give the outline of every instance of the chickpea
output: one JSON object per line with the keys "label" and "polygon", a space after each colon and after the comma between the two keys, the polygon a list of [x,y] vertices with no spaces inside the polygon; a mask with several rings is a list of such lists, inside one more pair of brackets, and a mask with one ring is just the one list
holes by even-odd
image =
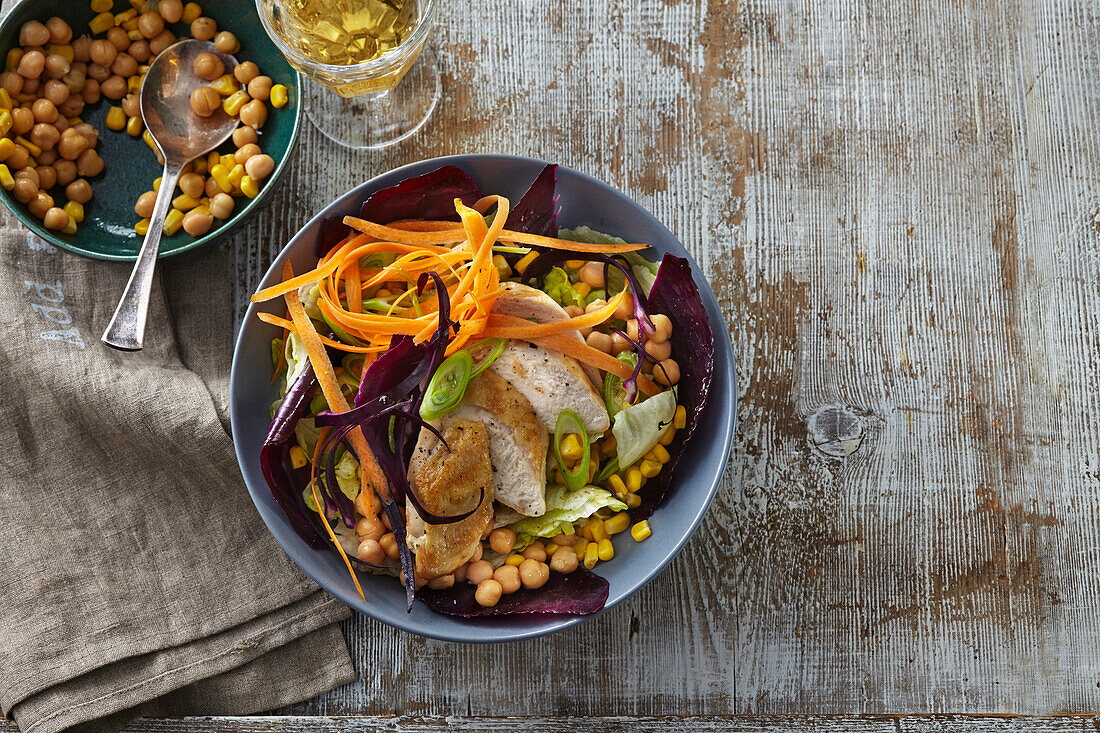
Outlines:
{"label": "chickpea", "polygon": [[87,63],[90,59],[90,48],[93,40],[87,35],[83,35],[72,42],[72,46],[74,55],[74,63]]}
{"label": "chickpea", "polygon": [[35,185],[37,189],[42,188],[39,175],[36,169],[32,167],[27,167],[16,172],[15,179],[26,179],[32,181]]}
{"label": "chickpea", "polygon": [[54,125],[40,122],[33,127],[30,136],[31,142],[44,150],[52,149],[58,142],[61,134]]}
{"label": "chickpea", "polygon": [[470,562],[467,569],[467,578],[468,582],[477,585],[493,577],[494,571],[493,567],[489,562],[482,560]]}
{"label": "chickpea", "polygon": [[147,12],[140,15],[138,19],[138,30],[144,38],[150,39],[161,33],[165,28],[165,22],[163,17],[157,12]]}
{"label": "chickpea", "polygon": [[372,565],[379,565],[385,560],[386,556],[385,551],[376,539],[365,539],[359,545],[357,551],[357,556],[360,561]]}
{"label": "chickpea", "polygon": [[604,264],[597,262],[587,262],[579,269],[579,276],[582,282],[586,283],[594,289],[603,288],[605,284],[604,271]]}
{"label": "chickpea", "polygon": [[246,85],[259,75],[259,71],[257,65],[253,62],[247,61],[237,65],[233,72],[234,76],[242,85]]}
{"label": "chickpea", "polygon": [[62,80],[50,79],[44,86],[43,97],[56,107],[64,103],[69,97],[70,93],[70,89]]}
{"label": "chickpea", "polygon": [[86,81],[87,75],[87,63],[75,62],[71,65],[70,72],[63,77],[61,81],[65,84],[71,93],[77,93],[81,92]]}
{"label": "chickpea", "polygon": [[46,25],[36,21],[29,21],[21,27],[19,35],[19,45],[24,46],[43,46],[50,42],[50,32]]}
{"label": "chickpea", "polygon": [[30,154],[28,150],[21,145],[17,145],[14,151],[8,157],[4,162],[12,170],[16,170],[24,168],[28,166],[30,162]]}
{"label": "chickpea", "polygon": [[239,148],[251,143],[257,143],[258,137],[255,129],[247,126],[239,126],[234,131],[232,135],[233,143]]}
{"label": "chickpea", "polygon": [[445,590],[451,588],[454,584],[456,579],[453,574],[439,577],[427,582],[427,587],[434,590]]}
{"label": "chickpea", "polygon": [[260,154],[260,149],[258,145],[254,143],[249,143],[243,146],[242,146],[235,152],[234,157],[237,163],[245,164],[252,157]]}
{"label": "chickpea", "polygon": [[153,191],[148,191],[140,195],[133,209],[139,218],[150,218],[154,209],[155,203],[157,196],[157,192]]}
{"label": "chickpea", "polygon": [[77,178],[66,186],[65,193],[68,200],[83,204],[91,200],[93,194],[91,185],[83,178]]}
{"label": "chickpea", "polygon": [[586,341],[589,346],[605,353],[611,353],[612,349],[612,336],[598,331],[593,330],[588,336]]}
{"label": "chickpea", "polygon": [[35,123],[34,115],[30,109],[22,108],[16,108],[11,111],[12,119],[12,132],[18,135],[22,135],[28,133],[33,127]]}
{"label": "chickpea", "polygon": [[126,30],[120,27],[113,27],[107,31],[106,40],[110,43],[115,46],[116,50],[120,52],[127,50],[131,44],[131,40]]}
{"label": "chickpea", "polygon": [[241,108],[238,116],[242,123],[256,129],[260,128],[265,124],[267,117],[267,109],[263,102],[258,99],[253,99]]}
{"label": "chickpea", "polygon": [[44,70],[47,77],[53,79],[59,79],[69,72],[71,67],[69,62],[65,57],[58,54],[50,54],[45,58],[44,65]]}
{"label": "chickpea", "polygon": [[119,100],[123,98],[127,91],[127,83],[125,79],[118,75],[113,75],[101,83],[101,94],[111,100]]}
{"label": "chickpea", "polygon": [[[223,191],[212,176],[206,179],[205,189],[205,193],[207,197],[211,198],[211,201],[217,195]],[[214,216],[217,216],[216,212]]]}
{"label": "chickpea", "polygon": [[59,115],[56,107],[52,102],[47,99],[38,99],[32,105],[31,111],[36,121],[40,123],[52,123],[56,121]]}
{"label": "chickpea", "polygon": [[515,543],[516,536],[513,530],[506,528],[499,528],[492,531],[489,537],[489,543],[491,548],[496,552],[502,554],[506,554],[511,551]]}
{"label": "chickpea", "polygon": [[645,344],[646,352],[656,361],[662,361],[671,357],[671,345],[668,341],[658,342],[654,342],[650,341]]}
{"label": "chickpea", "polygon": [[483,545],[479,543],[475,547],[471,555],[467,560],[471,562],[475,562],[482,559],[484,550]]}
{"label": "chickpea", "polygon": [[658,313],[650,317],[650,319],[654,326],[655,332],[651,338],[656,342],[666,341],[671,337],[672,329],[672,325],[671,321],[667,315]]}
{"label": "chickpea", "polygon": [[576,305],[569,305],[564,308],[567,315],[571,318],[579,316],[584,314],[584,308]]}
{"label": "chickpea", "polygon": [[399,550],[396,539],[393,533],[389,532],[381,537],[378,541],[384,550],[387,557],[391,559],[397,559],[399,556]]}
{"label": "chickpea", "polygon": [[276,164],[271,156],[264,154],[259,154],[249,158],[245,164],[246,173],[256,181],[262,180],[271,174]]}
{"label": "chickpea", "polygon": [[544,544],[540,541],[535,541],[522,552],[523,556],[528,559],[533,559],[542,562],[546,560],[546,549]]}
{"label": "chickpea", "polygon": [[90,58],[91,62],[109,68],[114,62],[119,52],[117,48],[109,41],[102,39],[92,41],[90,48]]}
{"label": "chickpea", "polygon": [[634,310],[634,299],[632,293],[628,292],[624,294],[623,299],[612,314],[614,318],[625,320],[632,317]]}
{"label": "chickpea", "polygon": [[80,123],[73,126],[73,129],[84,137],[88,142],[88,146],[93,148],[97,145],[99,133],[95,127],[88,123]]}
{"label": "chickpea", "polygon": [[52,166],[57,161],[59,157],[55,147],[54,149],[45,150],[34,158],[39,166]]}
{"label": "chickpea", "polygon": [[255,77],[247,84],[248,96],[254,100],[266,101],[270,96],[270,91],[273,83],[270,77],[262,75]]}
{"label": "chickpea", "polygon": [[191,172],[181,175],[178,184],[180,190],[185,194],[194,198],[201,198],[203,194],[205,186],[205,181],[202,175]]}
{"label": "chickpea", "polygon": [[466,582],[466,574],[468,566],[467,564],[463,564],[453,572],[452,576],[455,582]]}
{"label": "chickpea", "polygon": [[22,91],[24,80],[21,75],[13,71],[0,73],[0,84],[7,92],[11,96],[18,94]]}
{"label": "chickpea", "polygon": [[[39,50],[33,50],[24,54],[21,58],[16,69],[17,73],[25,79],[37,79],[43,72],[45,65],[45,55]],[[24,90],[26,90],[26,83],[24,83]]]}
{"label": "chickpea", "polygon": [[131,117],[140,116],[140,104],[138,96],[135,94],[127,94],[121,101],[121,107],[126,116]]}
{"label": "chickpea", "polygon": [[517,567],[510,565],[503,565],[494,571],[493,578],[501,587],[504,594],[510,594],[516,592],[521,586],[520,575]]}
{"label": "chickpea", "polygon": [[193,64],[193,70],[195,74],[201,78],[211,81],[221,76],[225,73],[224,65],[220,57],[213,53],[208,52],[204,52],[195,57]]}
{"label": "chickpea", "polygon": [[631,350],[633,347],[631,343],[619,333],[616,333],[611,336],[611,354],[616,355],[623,352]]}
{"label": "chickpea", "polygon": [[91,79],[101,84],[111,76],[111,72],[109,66],[103,66],[93,61],[93,62],[88,65],[87,76]]}
{"label": "chickpea", "polygon": [[190,97],[190,101],[192,109],[196,114],[202,117],[208,117],[215,113],[221,106],[221,97],[213,88],[206,86],[195,88]]}
{"label": "chickpea", "polygon": [[558,534],[551,539],[552,543],[560,547],[568,546],[572,546],[577,542],[577,537],[575,533],[570,534]]}
{"label": "chickpea", "polygon": [[659,362],[658,368],[654,368],[653,379],[656,383],[667,386],[671,386],[677,384],[680,379],[680,369],[678,363],[672,359],[666,359]]}
{"label": "chickpea", "polygon": [[36,93],[41,85],[41,81],[40,76],[32,79],[24,79],[23,84],[23,93],[32,95]]}
{"label": "chickpea", "polygon": [[15,199],[21,203],[27,204],[37,195],[39,188],[36,182],[28,178],[21,178],[17,177],[12,188],[12,194]]}
{"label": "chickpea", "polygon": [[67,44],[72,40],[73,33],[71,28],[65,20],[55,16],[48,19],[45,25],[48,30],[50,35],[49,39],[51,43],[60,45]]}
{"label": "chickpea", "polygon": [[114,62],[111,67],[112,72],[117,75],[126,78],[137,74],[138,62],[128,53],[124,52],[118,54]]}
{"label": "chickpea", "polygon": [[[83,112],[85,101],[82,96],[75,96],[71,95],[58,109],[60,115],[59,120],[66,118],[79,116]],[[95,89],[98,95],[98,85]]]}
{"label": "chickpea", "polygon": [[54,206],[54,201],[52,197],[44,191],[39,190],[35,196],[28,202],[28,209],[37,217],[41,219],[45,216],[46,212]]}
{"label": "chickpea", "polygon": [[586,313],[591,313],[600,309],[601,309],[607,305],[606,301],[601,299],[597,299],[590,303],[586,308]]}
{"label": "chickpea", "polygon": [[[372,539],[378,541],[385,532],[384,528],[380,521],[374,517],[363,517],[357,523],[355,528],[357,533],[361,540]],[[147,217],[149,215],[143,215],[139,213],[139,216]]]}
{"label": "chickpea", "polygon": [[478,584],[475,594],[475,599],[478,604],[484,607],[491,607],[497,605],[503,591],[501,585],[496,581],[492,579],[488,579]]}
{"label": "chickpea", "polygon": [[57,175],[57,185],[64,187],[67,186],[75,180],[77,176],[77,170],[75,162],[67,159],[62,159],[56,161],[53,165]]}
{"label": "chickpea", "polygon": [[150,52],[153,56],[157,55],[177,41],[176,36],[168,29],[164,30],[149,41]]}
{"label": "chickpea", "polygon": [[206,17],[199,17],[191,23],[190,32],[193,38],[208,41],[216,37],[217,31],[217,24],[212,18]]}
{"label": "chickpea", "polygon": [[234,206],[234,202],[232,196],[223,192],[219,192],[212,197],[209,206],[212,215],[217,218],[223,220],[228,219],[232,213]]}
{"label": "chickpea", "polygon": [[78,174],[83,177],[93,177],[101,173],[104,167],[104,162],[95,150],[88,149],[81,153],[76,162]]}
{"label": "chickpea", "polygon": [[556,572],[564,574],[571,573],[577,569],[578,565],[578,557],[572,546],[564,546],[551,556],[550,561],[550,567]]}
{"label": "chickpea", "polygon": [[147,63],[152,56],[149,41],[145,39],[140,39],[132,43],[127,52],[134,60],[140,64]]}
{"label": "chickpea", "polygon": [[533,559],[526,559],[519,567],[519,576],[523,587],[530,589],[537,589],[542,587],[549,580],[550,568],[546,563]]}
{"label": "chickpea", "polygon": [[168,23],[176,23],[181,20],[183,13],[183,4],[181,0],[161,0],[156,7],[163,20]]}
{"label": "chickpea", "polygon": [[35,170],[39,178],[39,186],[44,190],[52,189],[57,183],[57,174],[55,169],[50,165],[40,164]]}
{"label": "chickpea", "polygon": [[48,229],[58,230],[62,229],[68,224],[69,220],[68,214],[60,208],[55,207],[51,207],[42,215],[44,226]]}
{"label": "chickpea", "polygon": [[230,54],[236,54],[241,48],[240,43],[236,36],[232,33],[228,31],[221,31],[214,37],[214,44],[217,50],[223,53]]}

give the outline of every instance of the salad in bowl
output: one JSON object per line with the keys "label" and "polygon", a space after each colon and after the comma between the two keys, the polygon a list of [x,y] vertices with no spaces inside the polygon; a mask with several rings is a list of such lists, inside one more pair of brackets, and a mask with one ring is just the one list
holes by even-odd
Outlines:
{"label": "salad in bowl", "polygon": [[311,269],[298,272],[285,257],[280,280],[254,293],[254,317],[283,331],[271,341],[270,377],[276,393],[258,460],[267,487],[296,534],[309,546],[338,555],[359,596],[366,600],[361,577],[383,574],[404,585],[407,610],[418,600],[435,613],[466,617],[596,613],[606,605],[609,587],[599,568],[657,532],[648,520],[665,498],[710,400],[715,370],[715,338],[688,260],[668,254],[658,260],[645,242],[630,242],[590,227],[558,228],[557,166],[546,165],[517,201],[480,189],[460,167],[445,165],[372,193],[354,216],[328,218],[318,227]]}

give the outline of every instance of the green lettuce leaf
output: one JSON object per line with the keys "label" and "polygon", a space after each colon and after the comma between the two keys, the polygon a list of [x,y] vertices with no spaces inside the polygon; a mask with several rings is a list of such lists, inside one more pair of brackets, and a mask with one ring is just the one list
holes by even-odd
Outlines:
{"label": "green lettuce leaf", "polygon": [[596,486],[585,486],[572,491],[564,486],[548,486],[546,492],[547,511],[539,517],[527,517],[511,525],[517,536],[517,548],[522,549],[539,537],[548,538],[563,532],[567,534],[572,533],[574,524],[586,519],[601,509],[616,511],[626,510],[627,506],[616,498],[611,492]]}
{"label": "green lettuce leaf", "polygon": [[584,308],[584,300],[572,286],[567,272],[559,267],[553,267],[545,277],[544,282],[544,291],[560,305],[565,306],[573,305]]}
{"label": "green lettuce leaf", "polygon": [[341,490],[349,499],[354,500],[360,492],[361,486],[359,475],[359,464],[349,451],[345,451],[334,467],[338,485]]}
{"label": "green lettuce leaf", "polygon": [[[655,282],[660,263],[652,262],[635,252],[622,254],[629,263],[645,292],[648,296]],[[565,229],[559,230],[559,238],[571,241],[599,244],[623,244],[627,242],[621,238],[603,233],[585,226],[572,229]],[[613,289],[622,289],[621,276],[611,272]]]}
{"label": "green lettuce leaf", "polygon": [[624,408],[616,414],[612,428],[613,435],[616,439],[619,465],[624,468],[631,465],[651,449],[656,444],[663,433],[671,426],[676,411],[676,395],[674,390],[666,390],[637,404]]}
{"label": "green lettuce leaf", "polygon": [[287,367],[283,385],[284,395],[289,385],[293,384],[305,370],[309,363],[303,340],[295,332],[290,332],[286,340],[285,353]]}

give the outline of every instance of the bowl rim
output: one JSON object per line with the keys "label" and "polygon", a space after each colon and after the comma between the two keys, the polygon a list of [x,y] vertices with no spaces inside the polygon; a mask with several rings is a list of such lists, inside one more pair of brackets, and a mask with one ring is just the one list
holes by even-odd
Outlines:
{"label": "bowl rim", "polygon": [[[285,154],[277,161],[275,167],[257,196],[235,211],[224,224],[206,234],[172,250],[158,252],[157,261],[164,260],[212,243],[237,229],[267,201],[281,182],[298,143],[302,125],[303,112],[302,103],[302,75],[288,61],[287,65],[293,74],[294,85],[293,98],[294,120]],[[67,242],[45,227],[4,191],[0,196],[0,202],[26,227],[38,237],[66,251],[92,259],[108,261],[133,262],[137,260],[137,252],[131,255],[112,254],[79,246],[79,242]],[[0,19],[0,37],[15,23],[16,14],[24,7],[32,5],[35,0],[20,0]],[[0,48],[0,53],[6,54],[8,49]]]}
{"label": "bowl rim", "polygon": [[[730,462],[737,421],[738,390],[735,358],[728,330],[712,289],[695,260],[678,239],[647,209],[619,190],[581,171],[559,164],[560,169],[578,177],[587,184],[602,188],[631,202],[636,209],[684,249],[695,276],[702,278],[707,290],[701,292],[714,337],[716,354],[722,352],[723,373],[728,385],[729,414],[716,416],[726,429],[720,437],[722,459],[719,469],[699,483],[707,484],[705,498],[690,516],[686,531],[663,551],[660,561],[629,582],[629,588],[594,614],[576,616],[552,614],[515,617],[545,619],[547,623],[515,630],[498,628],[486,629],[492,636],[472,636],[424,628],[404,613],[397,618],[360,605],[362,600],[350,589],[330,588],[293,553],[288,550],[268,519],[269,513],[286,520],[280,510],[262,507],[257,492],[271,494],[266,484],[255,489],[244,474],[245,456],[243,452],[236,384],[243,368],[244,334],[249,325],[257,323],[258,303],[249,303],[237,335],[230,374],[230,420],[235,451],[246,487],[268,530],[291,559],[322,588],[353,610],[390,626],[415,635],[445,641],[473,644],[521,641],[556,633],[601,616],[631,597],[663,572],[696,532],[713,503]],[[307,245],[299,240],[304,232],[328,216],[335,203],[352,192],[362,190],[365,198],[378,180],[384,177],[406,178],[442,166],[496,162],[547,165],[546,161],[523,156],[500,154],[458,154],[415,161],[380,173],[340,194],[304,223],[282,248],[260,280],[257,288],[276,274],[293,249]],[[460,623],[466,629],[477,630],[477,624]],[[459,622],[471,620],[448,616]],[[500,620],[508,617],[491,617]]]}

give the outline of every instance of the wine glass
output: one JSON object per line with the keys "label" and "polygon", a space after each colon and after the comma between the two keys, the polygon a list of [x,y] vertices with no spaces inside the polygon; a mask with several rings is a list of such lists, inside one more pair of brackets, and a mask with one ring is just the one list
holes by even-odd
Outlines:
{"label": "wine glass", "polygon": [[303,90],[307,115],[322,133],[340,145],[355,149],[377,149],[392,145],[414,134],[428,120],[441,95],[441,84],[435,56],[425,46],[435,20],[437,0],[255,0],[259,16],[269,36],[291,64],[304,74]]}

